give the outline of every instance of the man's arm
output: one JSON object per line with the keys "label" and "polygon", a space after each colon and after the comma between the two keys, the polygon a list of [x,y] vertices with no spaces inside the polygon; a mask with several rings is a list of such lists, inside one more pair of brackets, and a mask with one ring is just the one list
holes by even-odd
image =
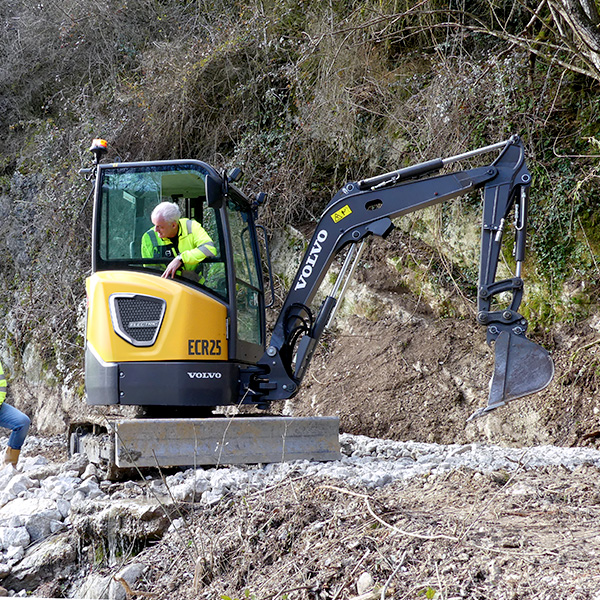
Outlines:
{"label": "man's arm", "polygon": [[196,221],[192,221],[192,235],[194,247],[191,249],[179,252],[186,269],[187,268],[194,267],[199,263],[203,261],[207,258],[213,258],[217,256],[217,251],[216,246],[212,239],[203,227]]}
{"label": "man's arm", "polygon": [[141,256],[144,258],[154,258],[154,248],[148,232],[145,232],[142,237],[141,242]]}
{"label": "man's arm", "polygon": [[167,266],[165,270],[161,276],[163,278],[173,278],[177,271],[182,268],[184,264],[181,255],[176,256]]}

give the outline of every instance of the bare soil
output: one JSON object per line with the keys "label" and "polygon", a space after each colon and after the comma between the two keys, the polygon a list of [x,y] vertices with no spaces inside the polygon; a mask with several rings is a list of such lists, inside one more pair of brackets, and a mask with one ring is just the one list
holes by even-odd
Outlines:
{"label": "bare soil", "polygon": [[[335,333],[326,336],[314,358],[299,395],[290,406],[294,414],[339,415],[342,431],[376,437],[448,444],[478,441],[513,446],[548,444],[564,446],[597,446],[600,441],[600,406],[597,401],[600,378],[600,333],[593,327],[597,320],[592,318],[574,325],[556,327],[551,332],[529,331],[527,336],[550,351],[555,364],[555,376],[551,384],[540,393],[514,401],[482,418],[466,423],[473,412],[487,404],[488,384],[493,371],[493,351],[485,342],[485,328],[475,323],[475,302],[468,300],[456,278],[446,284],[446,296],[461,318],[440,316],[437,308],[408,292],[400,272],[386,261],[388,250],[384,243],[372,244],[364,260],[369,268],[358,271],[357,280],[374,293],[380,302],[373,317],[362,306],[361,315],[350,316]],[[423,256],[423,265],[432,261]]]}

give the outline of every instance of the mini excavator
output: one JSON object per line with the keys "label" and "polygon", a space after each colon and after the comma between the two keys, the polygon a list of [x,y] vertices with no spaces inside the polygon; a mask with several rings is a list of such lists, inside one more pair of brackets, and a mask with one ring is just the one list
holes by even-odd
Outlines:
{"label": "mini excavator", "polygon": [[[260,248],[257,214],[265,195],[251,199],[238,188],[239,170],[223,174],[198,159],[104,164],[101,160],[108,146],[99,138],[92,143],[93,167],[81,170],[95,186],[92,237],[92,272],[86,282],[88,303],[85,354],[86,403],[97,406],[144,406],[146,418],[110,418],[104,430],[75,428],[71,436],[71,451],[85,451],[91,459],[112,461],[118,468],[275,462],[299,459],[331,460],[339,457],[338,422],[334,417],[296,418],[258,415],[201,418],[201,411],[223,406],[249,404],[262,408],[296,395],[320,338],[332,319],[369,236],[386,236],[393,228],[392,219],[482,189],[483,199],[477,321],[486,328],[487,343],[494,348],[495,362],[486,405],[469,418],[479,417],[513,400],[543,390],[551,381],[555,370],[549,352],[526,337],[527,321],[518,311],[523,295],[522,266],[525,254],[530,174],[525,163],[523,141],[516,135],[508,140],[448,158],[439,158],[345,185],[325,208],[284,301],[268,344],[266,340],[265,313],[273,280],[267,245],[264,268]],[[216,252],[189,271],[181,271],[172,279],[161,278],[167,258],[142,256],[141,237],[152,228],[151,210],[164,200],[176,202],[185,218],[199,221],[215,243]],[[496,280],[503,235],[511,220],[514,226],[514,277]],[[316,309],[311,305],[336,256],[344,250],[346,255],[332,291]],[[486,166],[445,173],[448,165],[486,153],[497,153],[495,160]]]}

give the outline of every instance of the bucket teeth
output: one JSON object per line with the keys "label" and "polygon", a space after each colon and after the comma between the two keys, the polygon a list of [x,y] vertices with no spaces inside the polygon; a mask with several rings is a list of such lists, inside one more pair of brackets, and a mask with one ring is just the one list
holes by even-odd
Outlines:
{"label": "bucket teeth", "polygon": [[533,342],[522,335],[517,335],[507,331],[502,331],[495,342],[495,358],[494,373],[490,382],[488,405],[478,410],[469,417],[469,421],[485,414],[516,399],[541,391],[548,386],[554,376],[554,364],[548,352],[541,346]]}

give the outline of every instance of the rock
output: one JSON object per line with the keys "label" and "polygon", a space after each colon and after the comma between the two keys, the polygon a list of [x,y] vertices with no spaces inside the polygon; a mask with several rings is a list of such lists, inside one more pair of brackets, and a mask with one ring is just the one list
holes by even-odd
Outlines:
{"label": "rock", "polygon": [[9,565],[13,565],[18,562],[24,557],[25,553],[23,547],[17,546],[10,546],[5,553],[5,557]]}
{"label": "rock", "polygon": [[112,580],[112,576],[105,576],[95,573],[88,576],[81,585],[75,595],[76,598],[85,599],[108,600],[108,591]]}
{"label": "rock", "polygon": [[81,483],[80,477],[76,477],[61,475],[47,477],[42,483],[41,486],[48,494],[53,499],[62,498],[66,500],[71,500],[75,493],[75,491]]}
{"label": "rock", "polygon": [[114,558],[112,554],[122,546],[129,547],[133,541],[159,540],[166,531],[170,523],[171,513],[175,512],[174,506],[158,502],[154,500],[130,499],[115,500],[112,498],[89,501],[72,506],[70,521],[77,534],[85,539],[104,542],[109,552],[109,562],[114,563]]}
{"label": "rock", "polygon": [[45,599],[52,599],[64,597],[64,582],[57,580],[52,580],[43,584],[36,589],[33,593],[33,597],[40,600]]}
{"label": "rock", "polygon": [[64,520],[68,517],[70,510],[70,504],[67,500],[61,499],[57,499],[59,500],[56,500],[57,507],[59,511],[63,518]]}
{"label": "rock", "polygon": [[58,509],[55,501],[43,498],[33,498],[30,497],[13,500],[0,509],[0,522],[4,522],[16,517],[21,519],[21,521],[27,529],[32,541],[36,541],[49,536],[52,531],[52,522],[57,521],[61,521],[63,517]]}
{"label": "rock", "polygon": [[[22,458],[19,463],[19,467],[22,472],[28,472],[35,471],[43,467],[49,467],[48,459],[42,456],[27,456],[29,457]],[[54,467],[57,468],[57,466]]]}
{"label": "rock", "polygon": [[82,476],[86,469],[89,463],[88,459],[84,454],[78,453],[72,456],[67,462],[62,465],[61,470],[64,473],[71,471],[75,472],[77,476]]}
{"label": "rock", "polygon": [[85,480],[89,478],[98,478],[98,470],[96,466],[92,463],[89,463],[86,467],[84,471],[81,476],[82,479]]}
{"label": "rock", "polygon": [[199,479],[195,481],[187,481],[171,488],[169,488],[174,499],[184,502],[199,501],[204,492],[210,489],[210,482],[205,479]]}
{"label": "rock", "polygon": [[45,364],[41,354],[41,350],[35,342],[32,342],[27,344],[22,354],[23,367],[28,381],[30,385],[37,386],[41,385],[46,382],[43,366]]}
{"label": "rock", "polygon": [[30,548],[26,553],[24,558],[18,564],[14,565],[11,572],[4,578],[3,585],[8,589],[17,590],[33,590],[43,583],[58,578],[67,579],[75,572],[77,557],[77,548],[78,540],[68,533],[64,533],[54,536]]}
{"label": "rock", "polygon": [[38,541],[46,538],[61,528],[59,524],[62,517],[60,513],[57,509],[51,509],[34,515],[28,519],[25,526],[30,536],[32,541]]}
{"label": "rock", "polygon": [[4,490],[5,493],[13,494],[15,496],[26,492],[30,489],[34,487],[39,487],[39,481],[32,479],[25,475],[19,473],[12,478],[7,485]]}
{"label": "rock", "polygon": [[177,518],[172,522],[168,529],[168,532],[171,533],[178,530],[183,528],[185,525],[185,520],[182,518]]}
{"label": "rock", "polygon": [[28,468],[26,464],[21,470],[28,475],[31,479],[35,479],[41,482],[45,480],[46,478],[58,475],[60,471],[60,464],[55,463],[51,464],[45,464],[43,463],[37,464],[37,463]]}
{"label": "rock", "polygon": [[356,585],[358,594],[361,595],[372,590],[374,586],[374,582],[373,578],[369,572],[363,572],[358,579]]}
{"label": "rock", "polygon": [[118,573],[114,577],[109,586],[108,600],[126,600],[129,598],[128,591],[134,589],[135,589],[135,584],[139,579],[145,570],[145,566],[139,563],[132,563],[124,568]]}
{"label": "rock", "polygon": [[77,492],[82,493],[90,500],[101,497],[106,497],[106,495],[100,488],[100,487],[96,481],[90,478],[88,478],[78,487]]}
{"label": "rock", "polygon": [[87,577],[81,585],[76,593],[76,597],[83,599],[106,600],[125,600],[129,597],[127,591],[135,588],[135,585],[145,570],[145,566],[138,563],[132,563],[120,570],[115,576],[109,575],[107,576],[95,573]]}
{"label": "rock", "polygon": [[9,484],[11,480],[17,472],[11,464],[10,464],[0,468],[0,489],[5,490]]}
{"label": "rock", "polygon": [[0,527],[0,549],[6,550],[12,546],[27,547],[31,540],[29,533],[25,527]]}

